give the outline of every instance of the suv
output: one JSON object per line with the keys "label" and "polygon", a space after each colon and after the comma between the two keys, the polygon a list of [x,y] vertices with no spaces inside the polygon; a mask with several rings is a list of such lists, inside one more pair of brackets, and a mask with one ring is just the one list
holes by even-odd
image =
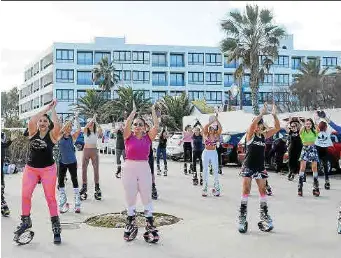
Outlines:
{"label": "suv", "polygon": [[[183,135],[182,132],[176,132],[168,139],[166,153],[167,153],[167,157],[169,157],[174,161],[179,161],[179,160],[184,158],[183,145],[184,144],[180,141],[183,139]],[[180,145],[178,144],[181,143]]]}
{"label": "suv", "polygon": [[223,143],[221,144],[222,150],[222,154],[221,152],[222,158],[222,165],[226,165],[228,163],[238,163],[237,146],[241,139],[245,133],[242,133],[231,132],[227,133],[223,133],[222,135],[223,139]]}
{"label": "suv", "polygon": [[[273,143],[276,139],[281,138],[283,138],[286,133],[286,130],[284,129],[280,129],[280,131],[276,133],[276,134],[269,138],[265,140],[265,163],[267,164],[271,163],[271,157],[269,157],[269,153],[272,148]],[[237,146],[237,164],[241,166],[243,164],[246,154],[246,132],[239,142]]]}
{"label": "suv", "polygon": [[[329,170],[330,172],[334,169],[339,172],[341,172],[341,168],[339,164],[339,161],[341,157],[341,135],[336,132],[332,132],[331,137],[332,143],[333,141],[333,146],[332,146],[328,148],[328,152],[330,159],[328,162]],[[286,152],[283,159],[283,163],[284,163],[287,169],[288,169],[288,162],[289,158],[288,156],[288,152]],[[310,163],[307,163],[307,172],[311,172],[310,165]],[[323,168],[319,164],[319,168],[320,174],[323,174]]]}

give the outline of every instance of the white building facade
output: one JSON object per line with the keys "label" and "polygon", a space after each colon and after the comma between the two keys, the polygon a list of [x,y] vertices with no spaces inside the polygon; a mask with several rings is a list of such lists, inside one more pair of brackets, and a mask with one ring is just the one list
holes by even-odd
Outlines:
{"label": "white building facade", "polygon": [[[218,47],[199,47],[179,46],[126,44],[124,38],[95,38],[93,43],[55,43],[30,64],[25,71],[25,81],[19,88],[19,111],[21,120],[26,120],[54,98],[58,99],[57,112],[63,120],[70,115],[72,115],[71,106],[76,103],[78,98],[84,96],[87,89],[99,89],[92,79],[92,70],[103,57],[108,57],[109,61],[113,61],[116,71],[120,78],[120,84],[132,86],[133,90],[143,90],[146,98],[151,98],[154,102],[167,94],[174,96],[186,92],[191,100],[206,98],[207,103],[211,105],[220,106],[228,99],[228,91],[234,83],[233,73],[238,66],[238,62],[227,63],[226,59]],[[301,63],[316,58],[320,60],[321,68],[329,67],[332,72],[337,65],[341,65],[341,51],[316,51],[294,50],[293,45],[293,36],[289,35],[280,42],[279,55],[260,87],[259,103],[273,99],[273,93],[276,92],[276,101],[281,102],[281,89],[285,95],[285,88],[292,84],[293,79],[292,75],[297,73]],[[250,76],[247,70],[242,80],[243,88],[243,104],[246,111],[251,110],[251,97],[249,85]],[[110,99],[118,98],[116,88],[104,97]],[[232,105],[239,106],[239,100],[232,100]]]}

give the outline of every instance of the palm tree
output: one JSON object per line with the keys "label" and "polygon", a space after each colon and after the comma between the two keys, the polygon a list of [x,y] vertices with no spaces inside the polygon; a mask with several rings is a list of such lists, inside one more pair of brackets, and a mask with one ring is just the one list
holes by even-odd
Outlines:
{"label": "palm tree", "polygon": [[[278,52],[279,40],[285,36],[285,30],[273,24],[273,15],[269,9],[259,9],[258,5],[246,5],[245,11],[243,14],[238,11],[231,11],[229,14],[227,19],[221,21],[221,29],[226,33],[226,38],[221,43],[222,52],[227,54],[227,62],[231,62],[233,60],[240,60],[243,71],[250,70],[250,83],[252,104],[254,113],[259,114],[258,94],[259,90],[259,82],[264,81],[264,74],[269,71],[270,65],[274,63],[272,60],[278,56]],[[260,55],[265,58],[259,58]]]}
{"label": "palm tree", "polygon": [[134,91],[131,86],[127,87],[120,86],[118,89],[118,94],[119,98],[108,102],[103,106],[103,115],[102,113],[104,119],[114,120],[118,121],[119,120],[125,120],[126,116],[130,114],[133,108],[133,103],[134,101],[136,106],[138,114],[143,115],[151,112],[150,107],[151,109],[151,99],[144,97],[144,91]]}
{"label": "palm tree", "polygon": [[77,103],[72,105],[73,106],[72,110],[79,112],[79,115],[82,115],[86,117],[92,117],[95,113],[99,115],[99,119],[102,112],[103,106],[107,101],[103,96],[103,94],[93,89],[89,89],[91,90],[86,90],[86,94],[84,97],[78,98],[78,99]]}
{"label": "palm tree", "polygon": [[105,57],[98,63],[99,67],[95,67],[92,72],[93,74],[93,81],[97,83],[99,83],[99,85],[103,92],[110,92],[112,88],[113,87],[118,83],[119,79],[117,74],[115,74],[115,66],[114,68],[113,62],[109,63],[108,59],[109,58]]}
{"label": "palm tree", "polygon": [[157,102],[156,105],[157,109],[161,111],[161,120],[162,126],[167,126],[171,130],[182,130],[182,118],[191,114],[194,108],[185,92],[184,92],[179,96],[171,96],[167,95]]}
{"label": "palm tree", "polygon": [[301,72],[298,74],[293,74],[294,82],[291,88],[292,92],[297,96],[300,101],[302,106],[307,110],[313,109],[321,106],[325,107],[328,102],[333,102],[333,98],[330,93],[334,85],[334,77],[327,75],[329,69],[328,67],[321,70],[320,65],[320,61],[318,59],[307,62],[308,63],[303,62],[299,70]]}

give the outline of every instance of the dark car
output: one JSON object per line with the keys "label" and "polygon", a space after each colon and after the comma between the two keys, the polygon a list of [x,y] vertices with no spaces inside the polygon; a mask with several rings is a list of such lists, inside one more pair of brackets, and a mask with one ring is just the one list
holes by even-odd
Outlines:
{"label": "dark car", "polygon": [[82,151],[84,147],[84,136],[83,132],[81,132],[78,137],[74,144],[78,151]]}
{"label": "dark car", "polygon": [[241,133],[231,132],[229,133],[224,133],[222,134],[223,140],[223,142],[221,146],[222,148],[222,154],[221,152],[222,158],[222,165],[226,165],[228,163],[234,163],[238,164],[237,146],[239,142],[245,133]]}

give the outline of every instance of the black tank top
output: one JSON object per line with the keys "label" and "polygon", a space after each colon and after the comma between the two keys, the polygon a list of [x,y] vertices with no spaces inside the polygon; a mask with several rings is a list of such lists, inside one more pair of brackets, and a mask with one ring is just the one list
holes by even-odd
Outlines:
{"label": "black tank top", "polygon": [[29,155],[27,165],[28,165],[35,168],[44,168],[53,165],[55,161],[54,162],[53,153],[53,148],[55,144],[52,141],[50,136],[50,132],[49,130],[43,139],[40,138],[40,133],[39,131],[30,139],[29,148]]}
{"label": "black tank top", "polygon": [[303,143],[302,145],[302,143],[300,135],[298,131],[297,132],[289,131],[289,135],[288,139],[289,143],[289,150],[297,150],[299,152],[301,151]]}
{"label": "black tank top", "polygon": [[261,171],[265,170],[264,161],[265,163],[265,138],[263,134],[261,137],[259,137],[255,135],[254,136],[247,146],[247,150],[244,163],[244,166],[249,169],[257,171]]}

